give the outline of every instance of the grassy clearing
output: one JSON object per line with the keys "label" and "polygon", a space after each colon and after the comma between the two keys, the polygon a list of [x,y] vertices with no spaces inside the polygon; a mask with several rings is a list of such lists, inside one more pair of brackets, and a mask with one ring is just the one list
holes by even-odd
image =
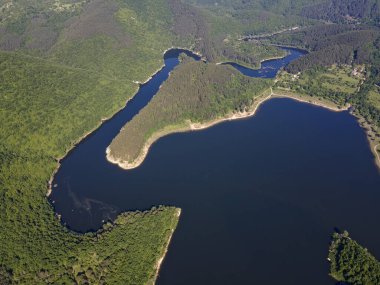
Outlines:
{"label": "grassy clearing", "polygon": [[335,65],[329,68],[319,68],[310,70],[294,75],[284,71],[280,73],[276,86],[283,89],[315,97],[321,97],[331,101],[338,105],[343,106],[347,104],[350,97],[356,94],[363,80],[362,73],[354,75],[352,66],[337,66]]}

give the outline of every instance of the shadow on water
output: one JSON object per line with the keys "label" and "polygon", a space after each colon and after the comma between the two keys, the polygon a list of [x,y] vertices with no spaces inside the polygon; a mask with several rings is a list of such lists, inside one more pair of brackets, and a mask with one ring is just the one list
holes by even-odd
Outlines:
{"label": "shadow on water", "polygon": [[[82,232],[99,228],[103,220],[112,219],[121,211],[150,208],[159,205],[174,205],[183,209],[182,215],[160,274],[158,284],[304,284],[306,279],[308,285],[335,284],[328,276],[327,247],[335,226],[347,230],[376,255],[380,256],[380,230],[378,226],[380,192],[378,188],[380,179],[364,134],[357,122],[348,112],[337,113],[288,99],[274,99],[264,103],[254,117],[237,121],[222,123],[212,128],[196,132],[175,134],[163,138],[153,145],[144,163],[138,168],[127,171],[105,161],[105,150],[122,126],[146,105],[178,62],[179,50],[165,55],[165,68],[141,87],[138,94],[125,108],[75,148],[63,161],[53,183],[57,185],[50,197],[56,210],[71,229]],[[261,72],[273,77],[272,66],[282,67],[288,62],[275,60],[263,64]],[[299,51],[291,50],[288,58]]]}

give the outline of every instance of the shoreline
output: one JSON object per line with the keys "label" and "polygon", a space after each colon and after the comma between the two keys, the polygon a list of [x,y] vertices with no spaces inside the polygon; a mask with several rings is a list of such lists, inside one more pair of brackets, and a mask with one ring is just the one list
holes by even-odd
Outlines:
{"label": "shoreline", "polygon": [[[53,189],[52,188],[52,184],[55,176],[59,170],[59,169],[61,165],[61,161],[67,157],[75,148],[78,145],[89,136],[102,126],[104,122],[111,120],[115,115],[122,111],[131,99],[133,99],[134,95],[133,96],[127,99],[122,107],[117,110],[111,115],[109,117],[105,117],[100,120],[100,121],[94,128],[87,132],[78,139],[74,141],[71,145],[65,152],[65,154],[58,158],[56,158],[57,164],[57,166],[53,172],[48,182],[48,190],[46,194],[48,198],[51,194]],[[135,94],[137,93],[139,88],[138,87]]]}
{"label": "shoreline", "polygon": [[[107,146],[106,153],[106,158],[110,163],[118,165],[121,169],[128,170],[135,169],[141,165],[147,156],[152,145],[161,138],[167,135],[177,133],[203,130],[223,122],[247,118],[251,117],[255,115],[260,106],[267,101],[276,98],[287,98],[299,102],[313,105],[314,106],[323,108],[333,112],[341,112],[348,111],[351,106],[348,105],[341,108],[337,106],[331,101],[331,105],[327,103],[317,101],[312,97],[304,95],[304,96],[293,94],[274,93],[271,87],[270,94],[266,96],[264,94],[257,97],[258,100],[252,105],[250,110],[244,112],[227,114],[225,117],[215,119],[208,122],[200,123],[194,123],[189,121],[184,124],[172,125],[162,130],[155,133],[147,140],[142,148],[140,153],[136,159],[130,162],[114,158],[110,153],[110,148]],[[370,148],[373,153],[377,167],[380,171],[380,156],[377,152],[377,147],[379,147],[380,143],[374,146],[367,135],[367,139],[370,145]],[[366,130],[361,126],[364,131]]]}
{"label": "shoreline", "polygon": [[[176,47],[172,46],[172,47],[166,49],[163,53],[163,57],[164,63],[165,61],[165,55],[168,51],[173,50],[185,50],[190,52],[200,57],[202,59],[200,60],[205,60],[203,56],[198,52],[187,48],[180,47]],[[148,77],[144,82],[138,81],[131,81],[134,83],[139,85],[139,86],[143,85],[147,83],[158,73],[165,67],[165,63],[164,64]],[[133,95],[132,99],[134,97]]]}
{"label": "shoreline", "polygon": [[[260,60],[258,68],[250,66],[249,65],[251,64],[247,64],[243,62],[231,61],[223,61],[215,63],[217,65],[227,65],[236,64],[246,68],[254,70],[258,70],[262,68],[262,64],[265,62],[275,60],[283,59],[289,55],[288,51],[287,53],[286,51],[284,56],[274,56],[263,59]],[[280,48],[282,47],[280,46],[279,46]],[[283,47],[286,48],[288,47]]]}
{"label": "shoreline", "polygon": [[166,256],[175,231],[178,224],[178,222],[182,211],[179,207],[176,212],[176,217],[177,221],[175,227],[172,228],[171,231],[169,238],[165,246],[164,247],[164,251],[162,255],[157,261],[154,268],[155,269],[155,273],[150,283],[148,280],[148,284],[156,284],[163,262]]}
{"label": "shoreline", "polygon": [[380,145],[380,137],[376,137],[377,131],[372,130],[372,125],[369,123],[361,116],[352,112],[351,114],[356,118],[359,125],[365,132],[369,146],[370,150],[372,153],[374,157],[375,163],[380,174],[380,154],[378,150],[378,148]]}
{"label": "shoreline", "polygon": [[48,182],[48,187],[46,197],[50,197],[53,190],[53,186],[52,184],[55,176],[59,170],[61,165],[61,161],[67,157],[70,153],[70,152],[74,150],[76,146],[102,126],[104,122],[111,120],[114,116],[120,112],[125,108],[129,101],[133,99],[138,92],[141,86],[148,82],[158,73],[165,67],[165,54],[169,51],[173,49],[187,50],[197,55],[203,59],[202,55],[198,52],[187,48],[176,47],[172,46],[172,47],[165,49],[162,54],[164,58],[162,58],[164,62],[160,68],[159,68],[146,79],[143,83],[139,81],[131,81],[136,85],[136,89],[131,97],[126,99],[126,100],[122,107],[118,109],[109,116],[107,117],[103,117],[97,125],[92,129],[84,134],[79,138],[72,143],[61,157],[55,158],[57,165],[52,174]]}
{"label": "shoreline", "polygon": [[136,159],[131,162],[125,161],[118,159],[114,158],[110,153],[110,149],[111,148],[107,147],[106,152],[106,157],[109,162],[117,165],[121,168],[125,170],[130,170],[138,167],[142,164],[146,157],[151,147],[156,141],[165,136],[170,134],[193,131],[202,130],[223,122],[228,121],[240,119],[247,118],[254,115],[258,109],[260,105],[272,97],[272,93],[262,98],[264,95],[259,96],[258,101],[251,106],[252,110],[240,113],[236,113],[230,114],[225,117],[215,119],[205,123],[193,123],[190,121],[186,122],[183,126],[176,125],[178,126],[173,125],[163,130],[157,132],[152,135],[146,142],[142,148],[140,153]]}
{"label": "shoreline", "polygon": [[[346,105],[343,109],[336,106],[330,106],[326,103],[314,101],[316,99],[306,95],[292,94],[274,93],[272,88],[270,88],[271,93],[263,99],[261,98],[250,107],[254,110],[229,114],[224,117],[215,119],[204,123],[193,123],[189,120],[186,124],[180,125],[170,126],[166,129],[154,133],[147,141],[144,145],[139,155],[134,161],[130,162],[114,158],[110,153],[109,145],[106,150],[106,158],[110,163],[118,165],[121,168],[125,170],[130,170],[139,167],[145,159],[151,146],[158,140],[164,136],[171,134],[191,131],[202,130],[223,122],[239,119],[248,118],[254,115],[261,104],[273,98],[288,98],[300,102],[324,108],[336,112],[347,111],[351,107]],[[48,190],[46,194],[47,198],[51,195],[52,191],[54,177],[59,170],[62,161],[70,152],[74,150],[77,145],[99,128],[100,128],[103,123],[111,119],[125,108],[129,101],[133,99],[139,90],[139,88],[150,80],[165,67],[165,63],[142,83],[138,81],[131,81],[138,86],[134,94],[134,95],[127,99],[124,105],[109,117],[103,118],[101,120],[97,126],[85,134],[72,144],[72,145],[61,158],[56,159],[58,164],[51,176],[50,180],[48,182]],[[358,122],[367,135],[367,139],[375,159],[375,164],[380,172],[380,156],[376,149],[380,146],[380,143],[375,145],[370,139],[364,125],[360,124],[361,118],[352,113],[356,117]],[[173,49],[177,49],[190,51],[204,60],[204,57],[198,52],[192,49],[172,46],[163,51],[163,60],[165,60],[164,54]],[[259,62],[261,63],[275,59],[280,59],[286,57],[286,55],[282,57],[265,59],[264,59]],[[276,46],[286,48],[292,48],[307,52],[307,51],[297,47],[284,46],[274,45]],[[219,64],[229,63],[227,62],[220,62]],[[303,98],[301,97],[308,97],[308,100]],[[335,105],[332,101],[330,105]],[[262,97],[263,95],[257,97]]]}
{"label": "shoreline", "polygon": [[[310,97],[309,100],[304,98],[303,99],[301,95],[295,95],[297,94],[292,95],[288,94],[284,94],[272,93],[273,98],[287,98],[303,103],[311,104],[311,105],[324,108],[324,109],[328,109],[329,111],[336,112],[348,111],[351,106],[349,105],[346,106],[342,108],[340,108],[337,106],[332,106],[335,105],[331,102],[332,107],[326,104],[327,103],[319,102]],[[307,95],[303,96],[306,97],[306,96]]]}
{"label": "shoreline", "polygon": [[[200,57],[204,61],[206,60],[201,53],[193,49],[184,47],[178,47],[172,46],[162,51],[163,59],[164,63],[143,82],[133,80],[132,83],[136,84],[137,88],[132,96],[125,101],[124,105],[109,116],[101,119],[99,123],[95,127],[73,142],[63,156],[56,158],[57,166],[53,172],[48,182],[48,189],[46,195],[49,198],[53,190],[53,186],[52,184],[55,176],[59,170],[61,165],[61,161],[73,151],[77,145],[102,126],[103,123],[112,119],[113,117],[124,109],[130,100],[132,100],[138,92],[140,87],[148,82],[158,73],[165,67],[165,54],[169,51],[173,49],[186,50]],[[149,150],[150,146],[146,148],[144,145],[146,153],[141,159],[141,161],[134,167],[135,163],[130,164],[128,163],[126,167],[121,167],[124,169],[132,169],[138,167],[142,162],[145,158]],[[126,164],[114,158],[109,154],[109,147],[107,147],[106,152],[106,156],[108,161],[114,164],[120,165],[121,164]],[[287,55],[260,60],[260,66],[263,62],[276,59],[280,59],[288,56]],[[180,131],[189,131],[189,129],[179,130]],[[285,46],[277,46],[282,47],[288,48]],[[155,140],[150,143],[153,144]],[[380,168],[380,161],[379,166]]]}
{"label": "shoreline", "polygon": [[[195,131],[205,129],[225,121],[229,121],[239,119],[246,118],[254,115],[261,104],[271,98],[272,94],[268,94],[265,98],[261,98],[251,106],[252,110],[241,113],[236,113],[230,114],[225,117],[215,119],[205,123],[193,123],[189,121],[182,126],[176,125],[168,126],[167,128],[162,130],[155,133],[146,141],[139,154],[137,158],[131,162],[125,161],[118,159],[114,158],[110,153],[110,149],[111,148],[107,147],[106,152],[106,158],[110,163],[118,165],[121,169],[128,170],[135,169],[141,165],[145,159],[152,145],[161,138],[167,135],[171,134],[184,132]],[[262,95],[258,97],[262,97]]]}
{"label": "shoreline", "polygon": [[376,144],[378,145],[374,145],[373,150],[373,151],[375,155],[375,160],[378,167],[379,172],[380,170],[380,155],[378,149],[378,148],[380,145],[380,143]]}
{"label": "shoreline", "polygon": [[125,106],[133,97],[127,99],[125,104],[112,115],[108,117],[104,118],[101,119],[97,126],[83,135],[77,140],[73,142],[71,146],[66,150],[64,155],[58,158],[56,158],[57,163],[57,167],[54,170],[48,182],[48,190],[46,194],[47,198],[51,195],[53,188],[52,190],[53,185],[52,184],[55,176],[59,170],[59,169],[61,165],[61,161],[67,157],[70,153],[70,152],[74,150],[76,146],[89,136],[99,128],[101,127],[103,123],[111,119],[122,110]]}

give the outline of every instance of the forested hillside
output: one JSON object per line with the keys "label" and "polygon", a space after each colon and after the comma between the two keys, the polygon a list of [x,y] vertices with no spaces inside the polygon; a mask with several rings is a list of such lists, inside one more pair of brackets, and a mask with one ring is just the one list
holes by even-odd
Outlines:
{"label": "forested hillside", "polygon": [[193,3],[198,5],[217,6],[235,10],[235,11],[239,11],[252,9],[259,10],[264,10],[284,15],[293,14],[293,15],[298,13],[304,8],[310,5],[318,3],[323,3],[326,1],[322,0],[313,1],[311,0],[293,0],[289,1],[277,0],[252,0],[248,1],[240,0],[221,0],[217,1],[213,0],[185,0],[188,2]]}
{"label": "forested hillside", "polygon": [[[276,14],[279,16],[291,16],[290,21],[297,20],[296,15],[300,18],[308,18],[322,20],[326,20],[338,23],[346,23],[362,21],[377,24],[379,23],[380,9],[380,4],[378,0],[318,0],[314,1],[308,0],[292,0],[288,1],[278,0],[251,0],[247,1],[239,0],[221,0],[217,1],[211,0],[185,0],[188,2],[203,6],[207,6],[211,9],[219,10],[232,11],[236,15],[247,15],[255,11],[260,11],[262,15],[270,16]],[[276,19],[272,19],[271,23],[275,23]],[[250,19],[253,21],[257,21],[257,19]]]}
{"label": "forested hillside", "polygon": [[275,57],[283,55],[283,52],[277,48],[257,43],[248,43],[239,40],[244,29],[247,25],[236,18],[230,17],[216,11],[181,3],[176,0],[171,0],[170,5],[174,18],[174,22],[172,30],[176,36],[176,42],[181,46],[186,46],[190,45],[193,49],[199,52],[209,61],[213,61],[217,62],[224,61],[236,61],[254,67],[258,67],[263,59],[268,58]]}
{"label": "forested hillside", "polygon": [[363,21],[366,22],[373,23],[377,25],[379,24],[380,16],[380,2],[377,0],[334,0],[330,1],[325,1],[302,8],[302,15],[312,18],[318,19],[329,20],[329,21],[342,23]]}
{"label": "forested hillside", "polygon": [[[308,29],[307,31],[292,35],[290,41],[294,43],[298,41],[303,42],[300,45],[313,51],[306,56],[291,63],[287,68],[288,71],[295,73],[306,70],[315,66],[329,66],[333,64],[355,64],[372,63],[374,55],[378,48],[377,45],[380,34],[378,30],[368,29],[351,30],[351,26],[347,26],[348,30],[344,30],[340,33],[337,33],[333,24],[330,29],[323,29],[319,30],[315,29]],[[299,39],[294,40],[292,36],[299,37]]]}
{"label": "forested hillside", "polygon": [[[317,2],[309,0],[286,1],[282,0],[269,1],[261,0],[252,0],[248,1],[238,0],[223,0],[219,1],[205,0],[186,0],[186,2],[194,4],[204,9],[213,15],[214,19],[221,27],[230,31],[234,30],[246,35],[271,32],[288,27],[309,25],[315,22],[301,15],[301,8]],[[216,15],[220,17],[215,19]]]}

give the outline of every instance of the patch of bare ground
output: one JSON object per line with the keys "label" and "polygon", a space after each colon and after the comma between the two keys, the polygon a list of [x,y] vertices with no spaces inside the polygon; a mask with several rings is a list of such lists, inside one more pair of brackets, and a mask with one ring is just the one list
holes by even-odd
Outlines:
{"label": "patch of bare ground", "polygon": [[25,44],[25,48],[30,49],[36,49],[44,51],[48,50],[54,45],[58,38],[58,32],[54,31],[53,27],[49,27],[47,17],[44,15],[40,15],[32,19],[26,30],[27,38]]}
{"label": "patch of bare ground", "polygon": [[13,51],[17,49],[21,48],[23,42],[23,38],[22,36],[15,33],[10,32],[4,27],[0,27],[0,49],[2,50],[9,51]]}

